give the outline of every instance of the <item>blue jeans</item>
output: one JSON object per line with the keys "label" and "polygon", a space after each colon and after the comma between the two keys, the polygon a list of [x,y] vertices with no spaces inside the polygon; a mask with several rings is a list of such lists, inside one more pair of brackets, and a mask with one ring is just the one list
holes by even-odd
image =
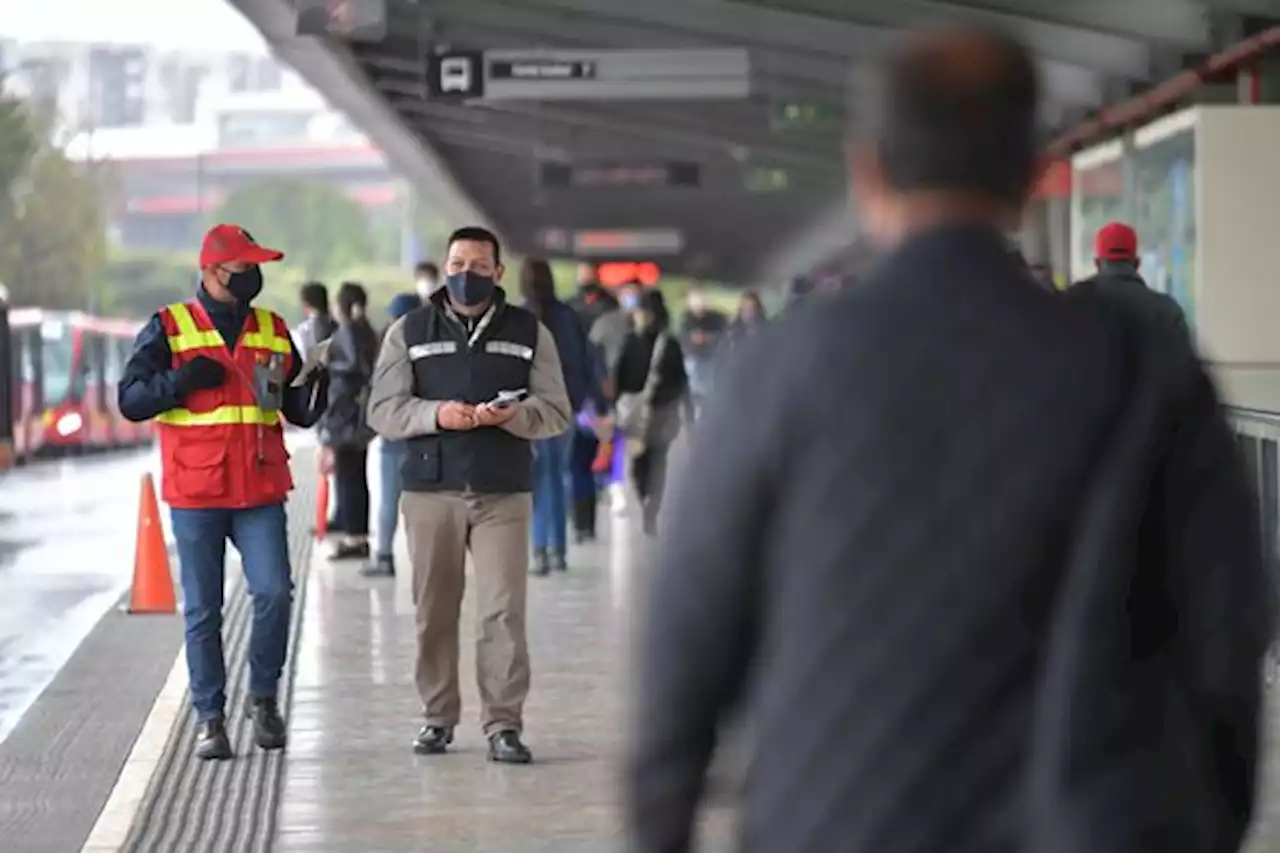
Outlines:
{"label": "blue jeans", "polygon": [[256,697],[276,696],[287,653],[292,599],[292,585],[284,504],[275,504],[248,509],[171,509],[172,524],[177,546],[184,599],[186,654],[192,703],[200,721],[223,717],[226,697],[226,677],[222,633],[226,543],[229,539],[240,554],[249,593],[252,599],[252,626],[249,648],[249,693]]}
{"label": "blue jeans", "polygon": [[393,545],[398,523],[398,509],[402,488],[402,465],[408,448],[404,441],[383,441],[381,446],[380,461],[380,492],[378,514],[376,555],[380,557],[390,557],[393,553]]}
{"label": "blue jeans", "polygon": [[567,552],[567,498],[566,479],[571,433],[566,433],[555,437],[534,441],[532,538],[534,550],[549,550],[560,555]]}

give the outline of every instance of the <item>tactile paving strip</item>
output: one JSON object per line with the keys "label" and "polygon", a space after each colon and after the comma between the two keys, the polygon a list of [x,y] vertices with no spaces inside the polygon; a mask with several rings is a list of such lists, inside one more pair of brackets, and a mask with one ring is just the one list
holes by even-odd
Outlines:
{"label": "tactile paving strip", "polygon": [[[280,792],[287,751],[264,752],[253,745],[251,725],[242,711],[247,684],[247,657],[252,607],[241,576],[237,577],[224,614],[224,652],[227,662],[227,706],[228,728],[236,758],[228,762],[202,762],[194,757],[192,718],[189,699],[174,726],[123,849],[131,853],[269,853],[275,836]],[[311,519],[315,500],[316,476],[299,475],[288,506],[290,551],[295,587],[290,638],[290,650],[280,694],[282,712],[287,716],[291,702],[296,643],[300,627],[312,548]],[[299,451],[295,456],[295,471],[315,471],[313,452]]]}

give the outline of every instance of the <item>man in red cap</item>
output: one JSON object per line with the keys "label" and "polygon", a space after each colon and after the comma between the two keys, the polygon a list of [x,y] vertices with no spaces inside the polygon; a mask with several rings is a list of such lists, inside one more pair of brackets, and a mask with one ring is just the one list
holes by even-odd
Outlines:
{"label": "man in red cap", "polygon": [[1156,327],[1167,328],[1184,335],[1190,334],[1181,307],[1171,297],[1150,289],[1139,272],[1138,240],[1135,230],[1124,222],[1112,221],[1101,227],[1095,234],[1095,263],[1097,271],[1094,276],[1078,284],[1086,290],[1093,290],[1109,302]]}
{"label": "man in red cap", "polygon": [[222,223],[206,233],[199,258],[201,283],[193,299],[164,306],[140,332],[118,388],[119,410],[132,421],[157,420],[162,458],[162,498],[170,505],[185,601],[186,652],[192,701],[197,717],[197,756],[211,761],[233,756],[225,724],[226,678],[221,636],[226,542],[230,540],[240,554],[253,609],[246,708],[253,721],[255,743],[264,750],[284,747],[287,729],[278,709],[277,688],[286,657],[292,599],[285,505],[292,483],[282,419],[304,428],[314,424],[327,403],[326,372],[317,371],[297,382],[302,363],[282,317],[252,303],[264,287],[261,264],[282,259],[282,253],[259,245],[243,228]]}

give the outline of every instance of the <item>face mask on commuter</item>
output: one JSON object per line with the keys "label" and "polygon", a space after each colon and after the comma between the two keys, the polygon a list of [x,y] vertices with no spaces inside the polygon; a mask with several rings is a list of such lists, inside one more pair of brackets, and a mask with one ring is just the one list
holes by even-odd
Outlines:
{"label": "face mask on commuter", "polygon": [[418,295],[424,299],[431,295],[436,290],[437,282],[426,276],[420,277],[416,280],[416,287]]}
{"label": "face mask on commuter", "polygon": [[469,307],[480,305],[493,296],[495,285],[494,278],[469,271],[447,275],[445,285],[451,298],[458,304]]}
{"label": "face mask on commuter", "polygon": [[626,310],[634,310],[639,306],[640,298],[638,294],[633,291],[624,291],[620,297],[619,303],[622,308]]}
{"label": "face mask on commuter", "polygon": [[260,267],[253,266],[243,271],[231,273],[225,285],[229,293],[240,303],[249,303],[263,290],[263,276]]}

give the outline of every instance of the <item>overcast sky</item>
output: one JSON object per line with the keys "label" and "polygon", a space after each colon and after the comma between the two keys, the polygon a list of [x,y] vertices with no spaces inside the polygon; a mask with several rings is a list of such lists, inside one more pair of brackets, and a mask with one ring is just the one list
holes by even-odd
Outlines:
{"label": "overcast sky", "polygon": [[25,41],[52,40],[141,44],[153,44],[163,48],[266,52],[263,41],[255,29],[225,0],[0,0],[0,36]]}

